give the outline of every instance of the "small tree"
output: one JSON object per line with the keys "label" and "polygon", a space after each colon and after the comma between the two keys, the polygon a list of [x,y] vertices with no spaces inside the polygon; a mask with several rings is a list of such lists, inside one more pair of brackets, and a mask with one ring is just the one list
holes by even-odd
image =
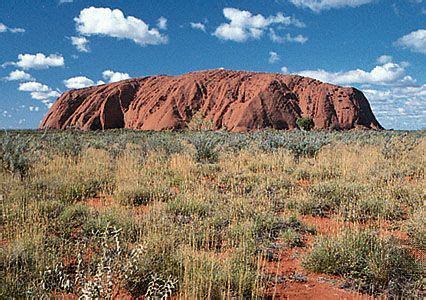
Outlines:
{"label": "small tree", "polygon": [[297,126],[302,130],[305,131],[309,131],[314,128],[314,122],[312,118],[308,117],[300,117],[296,122]]}

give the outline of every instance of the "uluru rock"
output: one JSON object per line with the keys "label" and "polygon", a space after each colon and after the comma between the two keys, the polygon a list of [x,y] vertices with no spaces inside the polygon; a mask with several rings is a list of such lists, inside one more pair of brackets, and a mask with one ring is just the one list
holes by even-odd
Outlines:
{"label": "uluru rock", "polygon": [[178,76],[150,76],[64,92],[50,109],[40,125],[41,129],[65,129],[71,127],[84,130],[123,128],[142,130],[174,130],[187,128],[194,118],[200,118],[209,123],[214,130],[222,129],[235,132],[241,132],[267,128],[282,129],[297,129],[296,120],[301,117],[309,117],[313,119],[316,129],[351,129],[355,128],[382,129],[375,117],[365,96],[357,88],[341,87],[305,77],[292,75],[221,70],[211,70],[190,73]]}

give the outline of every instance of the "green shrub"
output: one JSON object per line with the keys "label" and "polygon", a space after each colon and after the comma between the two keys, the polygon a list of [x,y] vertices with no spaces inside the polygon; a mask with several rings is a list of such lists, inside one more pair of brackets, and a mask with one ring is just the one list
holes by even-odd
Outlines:
{"label": "green shrub", "polygon": [[35,155],[32,151],[30,145],[30,141],[28,138],[24,139],[18,135],[14,137],[12,136],[6,136],[6,138],[3,138],[0,144],[0,167],[5,171],[13,175],[17,175],[21,178],[25,177],[28,173],[30,169],[32,160],[35,158],[30,155]]}
{"label": "green shrub", "polygon": [[409,251],[401,246],[392,238],[380,238],[376,232],[364,231],[365,232],[346,231],[335,237],[322,237],[318,239],[312,250],[303,262],[304,267],[313,272],[344,276],[352,281],[360,289],[365,292],[376,294],[385,291],[390,294],[400,296],[409,292],[411,284],[420,278],[419,267],[415,259]]}
{"label": "green shrub", "polygon": [[170,155],[183,152],[184,148],[180,140],[166,133],[160,134],[162,133],[158,133],[152,136],[151,136],[144,140],[144,141],[141,145],[145,153],[154,152],[161,153],[169,157]]}
{"label": "green shrub", "polygon": [[199,134],[190,137],[189,142],[194,146],[196,151],[195,156],[196,161],[202,163],[215,163],[218,161],[219,155],[217,148],[219,141],[215,135]]}
{"label": "green shrub", "polygon": [[331,141],[330,136],[322,135],[315,133],[301,132],[295,133],[297,132],[291,134],[285,133],[270,135],[266,135],[263,140],[261,140],[259,147],[265,151],[272,151],[279,148],[284,148],[290,151],[294,157],[297,162],[301,157],[315,157],[322,147],[330,143]]}
{"label": "green shrub", "polygon": [[382,153],[385,159],[398,159],[402,157],[404,153],[413,150],[418,143],[418,140],[410,137],[407,133],[403,133],[402,135],[398,136],[388,136],[385,140],[382,149]]}
{"label": "green shrub", "polygon": [[[76,131],[67,131],[58,136],[53,136],[51,140],[47,140],[47,142],[51,148],[53,153],[69,157],[76,158],[80,155],[87,146],[85,142],[84,136],[80,133]],[[46,135],[46,140],[48,137]]]}
{"label": "green shrub", "polygon": [[314,122],[312,118],[308,117],[302,117],[298,119],[297,119],[296,123],[299,128],[300,129],[305,131],[309,131],[314,128]]}

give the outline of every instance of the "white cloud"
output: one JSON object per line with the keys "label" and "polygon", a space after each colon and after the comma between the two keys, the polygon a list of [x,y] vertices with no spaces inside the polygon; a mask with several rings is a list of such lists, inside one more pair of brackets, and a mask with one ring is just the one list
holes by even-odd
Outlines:
{"label": "white cloud", "polygon": [[284,66],[281,68],[281,72],[284,73],[288,73],[289,72],[288,67]]}
{"label": "white cloud", "polygon": [[74,18],[76,25],[76,30],[82,35],[88,36],[95,35],[107,36],[122,39],[129,39],[142,46],[164,44],[168,42],[168,39],[166,35],[161,34],[157,28],[150,28],[144,21],[132,16],[125,17],[122,11],[117,9],[89,7],[82,10],[78,17]]}
{"label": "white cloud", "polygon": [[109,70],[105,70],[102,74],[103,78],[109,82],[111,82],[110,83],[128,79],[131,78],[129,74],[125,73],[116,72]]}
{"label": "white cloud", "polygon": [[64,85],[68,88],[73,89],[78,89],[86,87],[95,85],[94,81],[84,76],[76,76],[78,77],[73,77],[63,81]]}
{"label": "white cloud", "polygon": [[38,82],[32,81],[29,82],[21,83],[20,82],[18,90],[21,91],[26,92],[30,92],[33,99],[39,100],[49,107],[50,107],[51,103],[51,98],[56,98],[60,96],[59,92],[51,89],[51,88],[44,84]]}
{"label": "white cloud", "polygon": [[308,38],[304,36],[299,34],[300,35],[292,36],[292,35],[288,33],[284,36],[281,36],[277,35],[274,29],[270,28],[270,30],[269,34],[270,38],[273,42],[278,43],[292,42],[299,43],[303,44],[308,41]]}
{"label": "white cloud", "polygon": [[290,0],[293,4],[299,7],[309,8],[310,9],[315,12],[319,12],[322,10],[326,10],[334,8],[351,7],[356,7],[373,2],[373,0]]}
{"label": "white cloud", "polygon": [[272,51],[270,51],[269,54],[268,62],[272,64],[277,62],[280,61],[280,57],[276,52]]}
{"label": "white cloud", "polygon": [[168,22],[167,18],[166,18],[162,16],[157,20],[157,27],[162,30],[166,30],[167,28],[167,22]]}
{"label": "white cloud", "polygon": [[407,48],[414,52],[418,52],[421,53],[426,54],[426,29],[420,29],[416,31],[414,31],[402,37],[396,41],[396,44],[405,48]]}
{"label": "white cloud", "polygon": [[17,81],[26,80],[24,81],[34,80],[34,78],[29,74],[23,71],[19,70],[16,70],[9,73],[9,74],[5,79],[9,81]]}
{"label": "white cloud", "polygon": [[206,28],[205,24],[204,24],[200,22],[195,22],[197,23],[191,22],[190,25],[192,29],[200,30],[204,32],[206,32]]}
{"label": "white cloud", "polygon": [[382,65],[376,66],[370,71],[365,71],[361,69],[358,69],[340,72],[329,72],[321,69],[317,70],[304,70],[297,73],[300,75],[317,79],[321,81],[344,85],[351,84],[375,84],[379,85],[392,84],[402,85],[406,86],[415,84],[415,81],[412,77],[405,74],[405,68],[403,64],[389,62]]}
{"label": "white cloud", "polygon": [[12,33],[24,33],[25,31],[25,29],[19,28],[9,28],[9,31]]}
{"label": "white cloud", "polygon": [[[79,89],[91,86],[100,85],[105,84],[105,81],[101,80],[95,81],[85,76],[75,76],[77,77],[72,77],[63,81],[64,84],[67,88],[72,89]],[[115,72],[111,70],[105,70],[102,74],[103,78],[109,83],[111,83],[123,80],[130,79],[131,77],[128,73]]]}
{"label": "white cloud", "polygon": [[377,63],[381,64],[385,64],[391,62],[392,62],[393,58],[392,56],[387,55],[383,55],[379,57],[378,57],[376,61]]}
{"label": "white cloud", "polygon": [[19,28],[11,28],[2,23],[0,23],[0,33],[6,32],[17,33],[24,33],[25,31],[25,29]]}
{"label": "white cloud", "polygon": [[73,44],[79,52],[88,52],[90,51],[88,45],[89,41],[88,39],[84,37],[79,37],[73,36],[69,39],[71,39],[72,46]]}
{"label": "white cloud", "polygon": [[287,26],[290,25],[301,26],[302,22],[292,17],[285,16],[280,12],[273,16],[265,17],[260,14],[254,15],[250,12],[233,8],[224,8],[223,13],[226,19],[230,21],[229,23],[223,23],[219,26],[218,26],[213,34],[220,39],[238,42],[244,42],[250,39],[257,39],[261,38],[267,28],[275,24],[279,24]]}
{"label": "white cloud", "polygon": [[31,112],[38,112],[39,111],[39,107],[37,106],[30,106],[28,107]]}
{"label": "white cloud", "polygon": [[18,62],[6,62],[1,66],[13,65],[17,66],[25,70],[28,69],[46,69],[50,67],[57,67],[64,66],[64,59],[62,55],[54,54],[50,54],[49,56],[45,56],[45,54],[41,53],[34,54],[36,55],[30,54],[18,54]]}
{"label": "white cloud", "polygon": [[369,100],[373,110],[376,116],[385,128],[389,128],[396,127],[396,129],[426,129],[426,84],[422,85],[403,87],[392,87],[388,89],[376,88],[363,89],[364,93]]}
{"label": "white cloud", "polygon": [[39,92],[35,91],[36,92],[31,92],[31,97],[34,99],[39,100],[45,103],[48,102],[50,102],[50,98],[56,98],[60,96],[60,93],[56,91],[54,91],[50,90],[52,91],[43,92]]}
{"label": "white cloud", "polygon": [[19,86],[18,90],[20,91],[31,92],[46,92],[50,90],[50,89],[48,86],[38,82],[34,81],[30,81],[30,82],[21,83]]}
{"label": "white cloud", "polygon": [[290,34],[286,34],[286,37],[287,41],[292,42],[304,44],[307,40],[308,42],[308,38],[302,35],[291,36]]}

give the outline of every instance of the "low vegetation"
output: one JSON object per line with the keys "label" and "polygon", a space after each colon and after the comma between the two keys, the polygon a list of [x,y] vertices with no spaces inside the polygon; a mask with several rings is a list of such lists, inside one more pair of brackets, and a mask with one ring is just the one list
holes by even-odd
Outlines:
{"label": "low vegetation", "polygon": [[306,117],[300,117],[296,122],[296,123],[301,130],[308,131],[312,130],[314,127],[314,122],[312,118]]}
{"label": "low vegetation", "polygon": [[310,270],[315,272],[336,275],[340,275],[353,280],[353,283],[358,290],[372,294],[376,294],[384,291],[392,296],[405,297],[414,296],[410,294],[417,283],[420,287],[421,274],[420,266],[416,262],[415,258],[407,249],[400,247],[395,239],[391,238],[379,238],[377,232],[367,230],[362,232],[344,231],[334,238],[326,237],[320,238],[310,254],[306,258],[304,262],[305,267]]}
{"label": "low vegetation", "polygon": [[[426,139],[424,132],[282,132],[268,131],[243,134],[204,131],[175,133],[171,132],[156,133],[115,130],[104,132],[37,132],[33,131],[5,132],[0,134],[0,208],[0,298],[34,298],[70,295],[86,298],[104,298],[126,296],[158,298],[172,296],[189,299],[204,298],[257,298],[270,295],[268,287],[279,284],[278,277],[268,274],[268,266],[277,262],[292,248],[304,248],[302,260],[305,271],[336,275],[347,281],[348,288],[374,295],[386,294],[390,297],[421,297],[422,263],[425,247],[424,201],[425,197],[425,169],[424,158]],[[340,221],[349,229],[334,228],[325,234],[308,222],[309,218]]]}

